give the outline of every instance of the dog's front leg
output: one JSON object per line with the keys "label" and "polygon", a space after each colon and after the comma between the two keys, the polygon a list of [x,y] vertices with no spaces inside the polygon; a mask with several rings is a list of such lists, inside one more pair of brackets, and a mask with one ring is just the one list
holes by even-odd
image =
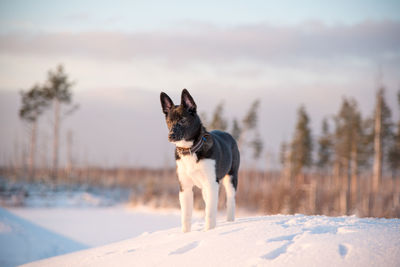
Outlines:
{"label": "dog's front leg", "polygon": [[206,207],[205,212],[205,230],[209,230],[215,228],[216,224],[216,220],[218,203],[218,193],[219,185],[214,179],[210,181],[209,182],[202,190],[206,190],[203,192],[203,196],[205,203]]}
{"label": "dog's front leg", "polygon": [[193,210],[193,192],[192,187],[186,187],[179,193],[179,197],[181,208],[181,217],[182,231],[185,232],[190,232],[191,230],[192,208]]}

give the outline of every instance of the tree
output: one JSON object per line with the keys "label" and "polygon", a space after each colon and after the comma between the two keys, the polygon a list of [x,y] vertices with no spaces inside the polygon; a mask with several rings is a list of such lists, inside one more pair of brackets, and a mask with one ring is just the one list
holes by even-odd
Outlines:
{"label": "tree", "polygon": [[374,132],[374,121],[372,117],[366,117],[368,118],[362,120],[361,125],[361,136],[359,144],[359,153],[358,157],[359,161],[358,161],[360,169],[361,168],[369,168],[371,164],[371,159],[373,154]]}
{"label": "tree", "polygon": [[[400,118],[397,124],[397,131],[395,135],[394,136],[393,144],[390,149],[389,151],[388,158],[389,166],[392,173],[392,177],[395,178],[398,174],[398,172],[400,168]],[[400,112],[400,91],[398,91],[397,96],[399,110]]]}
{"label": "tree", "polygon": [[21,119],[27,122],[31,125],[30,134],[31,134],[30,141],[30,148],[28,164],[28,171],[30,179],[33,179],[35,171],[36,145],[37,141],[38,119],[45,109],[47,105],[47,103],[44,97],[42,88],[36,84],[32,88],[25,92],[23,90],[21,93],[21,99],[22,105],[19,111],[19,115]]}
{"label": "tree", "polygon": [[309,125],[309,117],[307,114],[304,106],[300,106],[298,110],[297,121],[295,130],[293,138],[291,143],[290,162],[292,175],[296,176],[302,172],[305,167],[310,167],[312,164],[312,151],[313,147],[312,142],[311,131]]}
{"label": "tree", "polygon": [[281,165],[284,169],[286,163],[287,163],[288,146],[286,142],[284,141],[282,142],[281,143],[280,147],[279,160]]}
{"label": "tree", "polygon": [[[258,159],[261,155],[263,148],[263,144],[257,129],[258,125],[258,115],[260,104],[260,100],[256,99],[251,105],[247,113],[242,120],[242,126],[240,127],[239,150],[246,141],[253,150],[253,158]],[[245,140],[247,139],[252,139],[249,141]],[[249,135],[252,134],[252,136]]]}
{"label": "tree", "polygon": [[343,98],[343,101],[339,112],[334,119],[335,119],[335,148],[334,146],[335,154],[335,164],[339,166],[340,172],[340,176],[347,175],[345,176],[350,176],[351,161],[352,153],[356,147],[356,143],[357,144],[360,126],[360,116],[357,105],[356,100]]}
{"label": "tree", "polygon": [[260,102],[257,98],[252,104],[248,112],[243,119],[242,124],[243,122],[243,127],[245,131],[249,131],[254,129],[257,127],[258,117],[258,111],[260,104]]}
{"label": "tree", "polygon": [[384,96],[385,91],[384,87],[380,87],[377,92],[376,97],[376,101],[374,115],[374,154],[373,177],[373,188],[374,192],[378,192],[380,187],[382,176],[383,166],[383,162],[384,156],[388,153],[388,149],[391,141],[393,137],[391,117],[391,112],[385,101]]}
{"label": "tree", "polygon": [[287,142],[283,141],[280,146],[280,152],[279,157],[282,169],[282,176],[284,180],[285,185],[290,185],[291,181],[291,172],[292,174],[291,167],[291,163],[290,158],[291,160],[291,154],[290,147]]}
{"label": "tree", "polygon": [[332,135],[329,129],[329,125],[327,119],[322,120],[322,133],[318,140],[318,156],[317,167],[321,169],[325,169],[330,165],[332,158],[332,148],[333,146]]}
{"label": "tree", "polygon": [[351,204],[355,204],[358,194],[358,178],[360,166],[365,163],[367,155],[366,151],[368,135],[365,133],[364,126],[367,124],[363,120],[356,101],[353,99],[348,99],[344,98],[339,112],[335,117],[334,151],[335,153],[334,164],[335,174],[338,184],[340,183],[342,191],[346,197],[343,206],[344,210],[342,211],[348,213],[350,210]]}
{"label": "tree", "polygon": [[238,141],[240,139],[241,135],[241,131],[242,131],[240,127],[239,123],[236,118],[233,120],[231,133],[234,138],[234,139]]}
{"label": "tree", "polygon": [[[54,135],[53,144],[53,165],[52,176],[54,180],[57,178],[58,167],[59,145],[59,141],[60,123],[62,118],[61,113],[61,105],[63,104],[67,105],[71,104],[72,97],[72,93],[71,89],[75,83],[69,81],[68,75],[64,71],[63,65],[59,65],[55,71],[50,70],[48,73],[48,77],[45,85],[43,88],[44,95],[48,101],[51,101],[52,103],[54,113],[53,130]],[[62,115],[66,116],[72,113],[79,106],[75,105],[70,109]]]}
{"label": "tree", "polygon": [[[232,124],[231,134],[235,139],[237,141],[239,149],[243,155],[244,154],[243,147],[244,144],[252,149],[253,153],[253,159],[258,159],[261,155],[263,148],[263,143],[257,128],[258,126],[258,115],[260,103],[260,100],[256,99],[250,106],[249,110],[243,118],[241,122],[234,118]],[[218,106],[216,110],[222,110],[222,108],[218,109]]]}
{"label": "tree", "polygon": [[228,123],[227,122],[226,118],[224,118],[223,114],[224,102],[220,102],[216,107],[213,114],[211,123],[209,125],[210,130],[214,130],[217,129],[223,131],[225,131],[227,128]]}
{"label": "tree", "polygon": [[263,143],[260,136],[259,132],[257,131],[255,134],[254,138],[250,143],[251,148],[252,146],[253,152],[253,158],[257,160],[258,159],[260,158],[263,148]]}

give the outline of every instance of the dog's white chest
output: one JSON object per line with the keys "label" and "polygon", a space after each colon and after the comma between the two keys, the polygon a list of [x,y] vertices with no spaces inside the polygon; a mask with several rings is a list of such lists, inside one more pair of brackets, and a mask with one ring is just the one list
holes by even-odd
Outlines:
{"label": "dog's white chest", "polygon": [[196,154],[191,155],[187,155],[183,156],[178,160],[176,161],[177,165],[177,169],[178,177],[182,185],[191,184],[195,185],[200,188],[203,188],[203,186],[211,181],[216,179],[215,168],[215,160],[209,159],[203,159],[197,162],[197,158]]}

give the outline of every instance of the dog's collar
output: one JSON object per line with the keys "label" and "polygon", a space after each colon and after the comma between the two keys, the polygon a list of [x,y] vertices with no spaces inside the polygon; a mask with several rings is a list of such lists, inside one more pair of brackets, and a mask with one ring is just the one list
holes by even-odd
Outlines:
{"label": "dog's collar", "polygon": [[201,149],[204,144],[210,136],[210,134],[206,133],[204,133],[196,144],[195,144],[190,148],[176,147],[176,151],[177,150],[179,154],[183,155],[187,155],[195,153]]}

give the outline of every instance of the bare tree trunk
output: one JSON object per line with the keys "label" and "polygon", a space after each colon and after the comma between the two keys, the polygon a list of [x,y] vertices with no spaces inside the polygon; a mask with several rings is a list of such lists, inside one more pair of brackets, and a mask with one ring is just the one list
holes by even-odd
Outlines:
{"label": "bare tree trunk", "polygon": [[47,178],[49,175],[49,171],[48,173],[49,168],[48,163],[48,142],[49,138],[48,138],[47,134],[41,138],[38,139],[43,141],[40,142],[40,149],[39,147],[40,152],[40,156],[41,164],[40,168],[42,171],[43,176],[45,174]]}
{"label": "bare tree trunk", "polygon": [[14,143],[13,146],[14,150],[12,163],[13,167],[14,173],[17,177],[20,175],[20,171],[22,163],[22,161],[20,158],[21,154],[20,153],[20,148],[19,141],[20,141],[15,135],[14,139]]}
{"label": "bare tree trunk", "polygon": [[335,189],[338,189],[340,185],[340,164],[338,159],[335,159],[334,165],[333,167],[333,171],[334,185]]}
{"label": "bare tree trunk", "polygon": [[317,212],[317,202],[316,204],[317,196],[317,184],[318,176],[317,179],[315,179],[311,180],[309,187],[309,212],[312,214],[316,214]]}
{"label": "bare tree trunk", "polygon": [[72,170],[72,153],[73,137],[72,132],[70,129],[67,134],[67,160],[66,171],[68,178],[71,174]]}
{"label": "bare tree trunk", "polygon": [[343,164],[345,172],[343,176],[344,182],[343,180],[343,184],[344,188],[343,189],[344,205],[342,205],[343,211],[342,209],[342,214],[347,215],[349,212],[349,204],[350,186],[350,160],[348,159],[344,159],[344,163]]}
{"label": "bare tree trunk", "polygon": [[35,175],[35,161],[36,151],[37,131],[37,124],[38,124],[37,120],[34,120],[32,123],[31,135],[30,150],[28,164],[28,168],[29,178],[32,182]]}
{"label": "bare tree trunk", "polygon": [[284,158],[284,169],[283,174],[285,182],[284,180],[284,182],[285,186],[289,186],[288,187],[293,185],[293,183],[292,176],[293,178],[292,170],[292,166],[290,158],[290,156],[289,152],[286,152]]}
{"label": "bare tree trunk", "polygon": [[373,177],[373,184],[372,188],[374,193],[378,192],[381,183],[382,175],[382,161],[383,157],[382,146],[382,94],[378,91],[377,97],[377,101],[375,114],[374,145],[374,154]]}
{"label": "bare tree trunk", "polygon": [[59,101],[56,97],[54,100],[54,130],[53,149],[53,172],[52,177],[55,182],[57,180],[58,168],[58,160],[59,140],[59,136],[60,116],[60,103]]}
{"label": "bare tree trunk", "polygon": [[353,209],[355,207],[358,199],[358,159],[357,142],[353,142],[352,146],[351,159],[351,186],[350,205]]}

